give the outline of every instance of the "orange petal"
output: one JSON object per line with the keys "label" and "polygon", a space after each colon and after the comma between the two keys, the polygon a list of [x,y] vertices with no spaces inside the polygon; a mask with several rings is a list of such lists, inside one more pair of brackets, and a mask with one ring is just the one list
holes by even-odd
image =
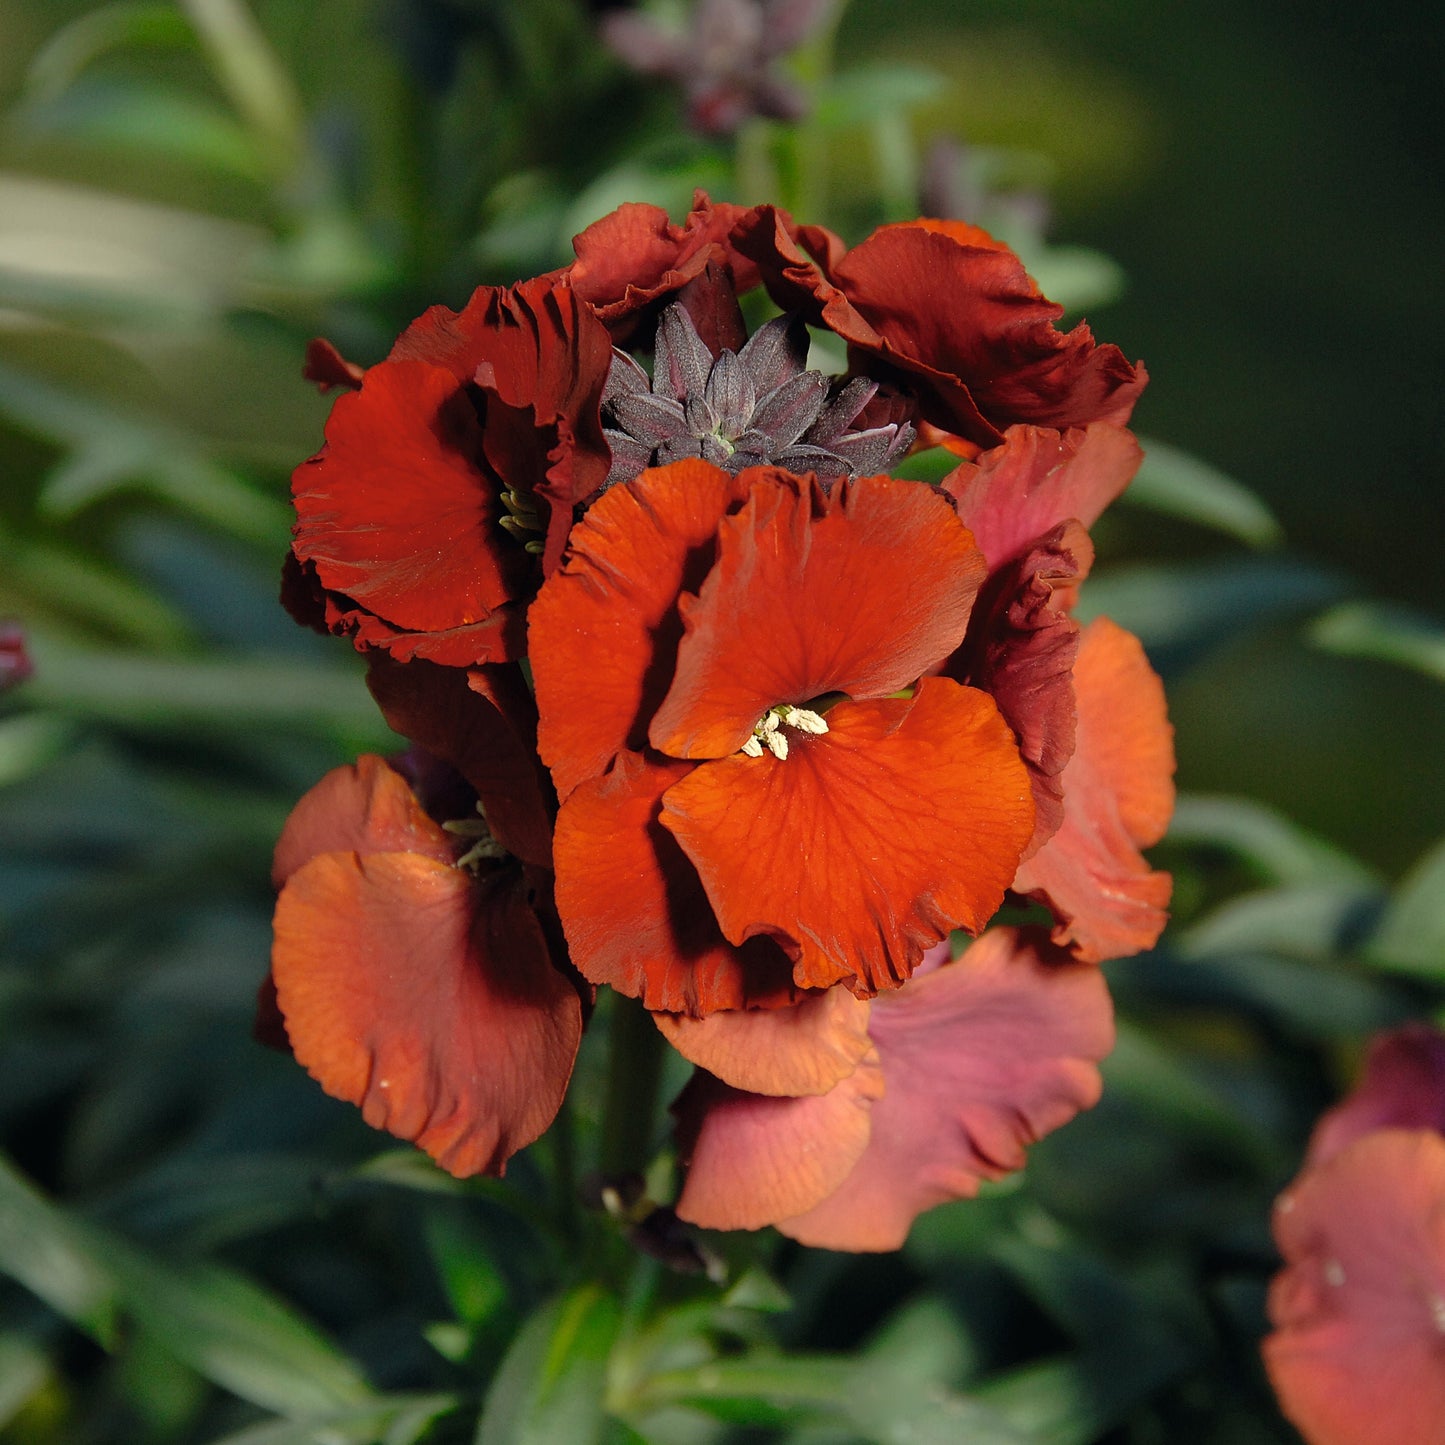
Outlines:
{"label": "orange petal", "polygon": [[845,1250],[889,1250],[901,1247],[916,1215],[946,1201],[973,1196],[983,1179],[997,1179],[1025,1164],[1025,1148],[1097,1101],[1101,1083],[1096,1064],[1113,1046],[1112,1008],[1101,973],[1044,942],[1041,931],[990,930],[957,961],[911,981],[903,988],[875,1001],[870,1029],[887,1087],[873,1106],[868,1147],[841,1186],[804,1215],[781,1218],[780,1230],[808,1245]]}
{"label": "orange petal", "polygon": [[840,703],[828,712],[829,731],[821,736],[794,734],[788,759],[735,755],[700,765],[665,792],[662,819],[696,866],[725,937],[736,943],[763,933],[787,938],[799,951],[793,979],[801,987],[827,987],[842,981],[863,997],[908,978],[925,950],[960,926],[976,933],[998,907],[1034,823],[1027,770],[992,698],[946,679],[926,678],[913,698]]}
{"label": "orange petal", "polygon": [[424,811],[405,779],[379,756],[363,754],[354,764],[331,770],[299,800],[289,816],[276,846],[271,878],[278,889],[298,869],[319,854],[333,852],[407,852],[420,854],[447,865],[455,856],[454,842]]}
{"label": "orange petal", "polygon": [[329,1094],[359,1105],[367,1123],[416,1143],[453,1175],[502,1174],[507,1159],[547,1129],[565,1093],[581,1032],[581,1005],[575,989],[551,964],[542,932],[513,877],[478,878],[419,854],[328,853],[314,858],[292,874],[277,902],[272,967],[278,1000],[295,1055]]}
{"label": "orange petal", "polygon": [[584,779],[598,775],[620,751],[644,746],[648,721],[667,688],[683,626],[675,608],[680,590],[699,586],[714,558],[713,539],[723,515],[746,496],[746,484],[699,459],[649,471],[608,491],[573,529],[569,559],[544,585],[529,613],[529,640],[540,719],[538,745],[562,800]]}
{"label": "orange petal", "polygon": [[870,1005],[840,987],[807,997],[791,1008],[719,1011],[700,1019],[672,1013],[654,1013],[658,1028],[684,1058],[737,1089],[771,1096],[803,1096],[823,1094],[852,1074],[869,1049],[868,1024]]}
{"label": "orange petal", "polygon": [[741,474],[753,483],[746,506],[720,524],[718,559],[696,599],[682,600],[686,634],[678,650],[675,679],[648,732],[654,746],[675,757],[722,757],[740,747],[762,714],[778,703],[801,705],[825,693],[844,692],[855,698],[883,697],[910,684],[954,649],[962,638],[985,567],[972,539],[932,489],[914,483],[876,476],[839,483],[827,494],[816,481],[760,467]]}
{"label": "orange petal", "polygon": [[1134,435],[1121,426],[1097,422],[1062,432],[1035,426],[1010,426],[1002,444],[959,466],[943,481],[943,490],[954,498],[960,517],[973,533],[992,570],[1015,557],[1063,521],[1075,519],[1088,528],[1127,487],[1144,458]]}
{"label": "orange petal", "polygon": [[587,979],[637,997],[651,1010],[693,1014],[755,1006],[781,1006],[796,1001],[789,960],[771,939],[758,938],[736,948],[720,932],[696,871],[659,820],[662,794],[690,770],[691,765],[667,760],[652,762],[625,752],[609,773],[577,786],[559,811],[555,837],[556,901],[573,963]]}
{"label": "orange petal", "polygon": [[705,1074],[698,1074],[673,1107],[678,1119],[679,1152],[688,1169],[676,1210],[680,1218],[707,1229],[757,1229],[806,1211],[840,1185],[868,1144],[870,1111],[884,1090],[876,1054],[869,1052],[848,1077],[824,1095],[797,1098],[768,1097],[738,1091]]}
{"label": "orange petal", "polygon": [[1269,1311],[1275,1330],[1263,1343],[1264,1361],[1284,1412],[1311,1445],[1438,1445],[1445,1437],[1445,1138],[1432,1130],[1385,1129],[1363,1136],[1324,1163],[1307,1170],[1277,1204],[1273,1227],[1286,1267],[1270,1286]]}
{"label": "orange petal", "polygon": [[1151,668],[1137,638],[1106,619],[1096,619],[1083,632],[1074,678],[1077,707],[1076,750],[1063,772],[1064,820],[1057,832],[1019,870],[1014,889],[1044,899],[1061,920],[1052,934],[1056,943],[1071,945],[1077,957],[1096,962],[1129,955],[1152,946],[1164,927],[1171,883],[1168,873],[1152,871],[1137,849],[1159,841],[1172,814],[1174,755],[1162,684]]}

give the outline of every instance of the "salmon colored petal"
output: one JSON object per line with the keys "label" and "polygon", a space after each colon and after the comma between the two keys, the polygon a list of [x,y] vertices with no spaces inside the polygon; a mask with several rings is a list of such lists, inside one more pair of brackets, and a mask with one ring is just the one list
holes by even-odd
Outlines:
{"label": "salmon colored petal", "polygon": [[633,481],[611,488],[573,529],[568,561],[546,581],[529,613],[530,647],[540,719],[537,744],[563,800],[580,781],[599,774],[620,751],[644,746],[648,720],[666,692],[683,626],[675,608],[680,590],[699,587],[715,555],[714,539],[720,519],[746,496],[747,484],[699,459],[644,472]]}
{"label": "salmon colored petal", "polygon": [[885,1080],[885,1092],[873,1105],[868,1146],[841,1186],[804,1215],[782,1218],[779,1229],[806,1244],[841,1250],[889,1250],[901,1247],[916,1215],[946,1201],[973,1196],[984,1179],[997,1179],[1023,1166],[1027,1147],[1096,1102],[1102,1086],[1096,1064],[1113,1045],[1112,1007],[1100,970],[1078,963],[1043,939],[1041,930],[996,929],[985,934],[957,960],[874,1002],[870,1029]]}
{"label": "salmon colored petal", "polygon": [[577,258],[566,274],[572,287],[596,312],[619,341],[627,339],[636,328],[637,313],[701,275],[710,263],[725,270],[736,294],[751,290],[760,283],[756,266],[736,250],[729,237],[741,219],[756,213],[735,205],[713,202],[700,190],[694,195],[693,208],[681,224],[674,224],[660,207],[638,203],[625,204],[585,229],[572,242]]}
{"label": "salmon colored petal", "polygon": [[293,492],[298,518],[293,549],[298,559],[311,562],[322,584],[402,630],[430,632],[474,626],[521,591],[533,560],[499,525],[498,483],[481,469],[481,433],[472,404],[449,371],[421,362],[397,361],[370,368],[360,390],[339,396],[327,425],[325,449],[295,472]]}
{"label": "salmon colored petal", "polygon": [[735,948],[719,931],[696,871],[659,820],[660,798],[691,766],[666,760],[651,762],[624,752],[610,772],[577,787],[560,809],[555,836],[556,901],[573,963],[586,978],[640,999],[650,1010],[699,1015],[719,1009],[784,1006],[796,1001],[800,992],[791,985],[791,962],[771,939],[757,938]]}
{"label": "salmon colored petal", "polygon": [[926,678],[913,698],[840,703],[829,712],[825,736],[795,735],[787,760],[738,754],[700,765],[664,793],[662,819],[696,866],[725,937],[736,943],[763,933],[789,939],[799,953],[793,979],[800,987],[827,987],[842,981],[862,997],[895,986],[911,975],[923,952],[958,927],[978,932],[998,906],[1034,824],[1028,777],[1012,737],[991,698],[945,679]]}
{"label": "salmon colored petal", "polygon": [[1366,1133],[1383,1128],[1422,1128],[1445,1134],[1445,1033],[1423,1023],[1412,1023],[1376,1036],[1371,1043],[1360,1082],[1348,1097],[1320,1118],[1311,1137],[1307,1159],[1309,1165],[1322,1163]]}
{"label": "salmon colored petal", "polygon": [[331,770],[298,801],[287,820],[273,855],[272,881],[278,888],[311,859],[323,853],[416,853],[447,865],[455,858],[455,842],[425,812],[406,780],[381,757],[367,754],[352,764]]}
{"label": "salmon colored petal", "polygon": [[757,1229],[808,1210],[842,1183],[868,1144],[871,1111],[885,1089],[876,1054],[869,1052],[850,1075],[825,1095],[785,1099],[742,1093],[703,1073],[696,1076],[674,1105],[680,1156],[688,1168],[676,1210],[678,1217],[706,1229]]}
{"label": "salmon colored petal", "polygon": [[1013,888],[1046,901],[1060,920],[1053,933],[1055,942],[1071,946],[1078,957],[1095,962],[1126,956],[1152,946],[1164,927],[1171,885],[1168,873],[1152,871],[1138,850],[1160,840],[1173,808],[1173,745],[1162,686],[1135,637],[1106,619],[1097,619],[1084,630],[1074,674],[1077,709],[1076,750],[1063,772],[1064,820],[1057,832],[1020,868]]}
{"label": "salmon colored petal", "polygon": [[534,742],[535,708],[524,681],[514,664],[465,670],[415,661],[403,664],[383,655],[373,655],[367,683],[389,726],[453,768],[475,790],[491,833],[510,854],[541,866],[551,865],[550,786],[536,759]]}
{"label": "salmon colored petal", "polygon": [[1127,487],[1144,458],[1134,435],[1122,427],[1098,422],[1063,432],[1036,426],[1010,426],[1002,444],[959,466],[943,480],[943,490],[953,497],[960,517],[971,530],[992,571],[1017,556],[1064,521],[1075,519],[1088,528]]}
{"label": "salmon colored petal", "polygon": [[541,931],[515,880],[504,875],[483,879],[417,854],[319,855],[292,874],[277,902],[272,967],[280,1006],[295,1056],[330,1095],[359,1105],[367,1123],[415,1143],[458,1177],[481,1173],[501,1175],[507,1159],[546,1130],[562,1101],[581,1035],[581,1005],[576,991],[551,964]]}
{"label": "salmon colored petal", "polygon": [[813,479],[759,469],[741,474],[752,483],[747,505],[720,524],[718,559],[697,597],[680,603],[687,632],[678,650],[676,677],[649,730],[652,745],[673,756],[721,758],[742,746],[763,713],[777,704],[802,705],[825,693],[842,692],[856,698],[883,697],[910,684],[954,649],[962,638],[985,566],[971,538],[932,488],[877,476],[839,483],[828,493]]}
{"label": "salmon colored petal", "polygon": [[724,1010],[699,1019],[672,1013],[653,1014],[660,1031],[683,1057],[734,1088],[757,1094],[798,1097],[825,1093],[852,1074],[869,1049],[868,1024],[870,1005],[840,987],[807,997],[793,1007],[763,1010]]}
{"label": "salmon colored petal", "polygon": [[1078,587],[1092,565],[1093,545],[1078,522],[1061,523],[1022,554],[993,572],[975,605],[963,646],[945,666],[944,674],[989,693],[1012,728],[1029,771],[1036,812],[1035,829],[1024,856],[1030,856],[1061,827],[1064,816],[1063,772],[1075,748],[1076,718],[1073,672],[1079,649],[1079,626],[1069,615]]}
{"label": "salmon colored petal", "polygon": [[1277,1204],[1273,1227],[1286,1266],[1270,1287],[1269,1312],[1275,1331],[1264,1341],[1264,1359],[1283,1411],[1311,1445],[1436,1445],[1445,1438],[1445,1139],[1433,1131],[1388,1129],[1365,1135],[1322,1164],[1308,1169]]}

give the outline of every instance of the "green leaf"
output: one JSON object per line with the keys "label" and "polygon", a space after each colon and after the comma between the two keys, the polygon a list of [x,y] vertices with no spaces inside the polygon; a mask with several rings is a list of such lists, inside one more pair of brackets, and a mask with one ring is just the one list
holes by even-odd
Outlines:
{"label": "green leaf", "polygon": [[1324,959],[1337,956],[1349,947],[1349,935],[1364,913],[1381,901],[1380,889],[1367,884],[1309,883],[1247,893],[1226,901],[1174,939],[1177,951],[1191,958],[1264,950],[1302,959]]}
{"label": "green leaf", "polygon": [[459,1403],[454,1395],[386,1395],[367,1405],[290,1420],[266,1422],[214,1440],[209,1445],[409,1445],[420,1439],[432,1422],[457,1408]]}
{"label": "green leaf", "polygon": [[95,1237],[89,1229],[52,1205],[6,1160],[0,1157],[0,1271],[20,1282],[59,1314],[106,1346],[116,1339],[117,1282]]}
{"label": "green leaf", "polygon": [[68,89],[83,71],[109,51],[137,47],[185,48],[195,45],[195,33],[172,5],[160,3],[130,3],[124,2],[102,6],[83,15],[52,34],[36,52],[25,72],[26,102],[47,102]]}
{"label": "green leaf", "polygon": [[52,1378],[52,1368],[48,1352],[32,1335],[16,1331],[7,1331],[0,1335],[0,1431],[4,1428]]}
{"label": "green leaf", "polygon": [[1377,928],[1365,947],[1366,957],[1381,966],[1426,976],[1438,982],[1445,981],[1445,839],[1421,858],[1396,889]]}
{"label": "green leaf", "polygon": [[632,1416],[671,1406],[691,1407],[732,1423],[759,1425],[799,1423],[808,1419],[841,1420],[876,1445],[1014,1445],[1029,1445],[1028,1439],[990,1407],[936,1385],[919,1387],[917,1380],[891,1378],[886,1368],[865,1369],[855,1360],[840,1356],[796,1355],[788,1357],[723,1359],[654,1376],[641,1385],[627,1412]]}
{"label": "green leaf", "polygon": [[1368,657],[1407,666],[1445,683],[1445,630],[1437,622],[1403,606],[1368,602],[1349,602],[1332,609],[1317,620],[1310,631],[1310,641],[1325,650],[1346,655]]}
{"label": "green leaf", "polygon": [[32,713],[0,719],[0,787],[20,780],[40,770],[65,751],[75,736],[75,729],[68,720],[41,713]]}
{"label": "green leaf", "polygon": [[527,1321],[509,1349],[489,1389],[476,1438],[477,1445],[553,1445],[557,1442],[579,1445],[600,1441],[604,1432],[607,1365],[621,1319],[617,1300],[595,1285],[585,1285],[546,1304]]}
{"label": "green leaf", "polygon": [[1239,857],[1259,871],[1267,880],[1282,885],[1366,889],[1379,883],[1374,871],[1327,841],[1303,829],[1269,806],[1244,798],[1184,794],[1179,797],[1168,835],[1172,844],[1215,846]]}
{"label": "green leaf", "polygon": [[915,108],[937,98],[948,86],[942,73],[919,66],[879,64],[852,69],[827,78],[818,89],[812,122],[824,129],[842,129],[873,125],[881,115],[893,114]]}
{"label": "green leaf", "polygon": [[1127,284],[1124,269],[1110,257],[1093,249],[1076,246],[1045,246],[1020,253],[1027,269],[1045,296],[1065,307],[1068,312],[1075,313],[1109,304],[1123,295]]}
{"label": "green leaf", "polygon": [[1257,548],[1277,547],[1283,540],[1282,528],[1262,501],[1249,489],[1199,458],[1160,441],[1140,437],[1146,455],[1139,471],[1122,500],[1218,530]]}
{"label": "green leaf", "polygon": [[1105,615],[1137,634],[1151,651],[1166,649],[1187,653],[1221,641],[1232,640],[1249,628],[1311,610],[1335,599],[1344,589],[1343,580],[1321,569],[1282,558],[1234,558],[1221,562],[1127,565],[1095,574],[1081,594],[1078,612],[1081,622]]}

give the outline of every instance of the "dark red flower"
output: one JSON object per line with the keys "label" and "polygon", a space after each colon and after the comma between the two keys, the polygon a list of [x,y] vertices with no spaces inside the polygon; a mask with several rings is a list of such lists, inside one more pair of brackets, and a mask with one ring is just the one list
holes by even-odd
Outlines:
{"label": "dark red flower", "polygon": [[[611,353],[605,328],[564,282],[546,278],[510,288],[481,288],[460,314],[434,307],[406,330],[386,361],[365,371],[358,389],[342,394],[334,405],[322,451],[296,471],[293,487],[297,516],[293,554],[299,570],[287,587],[303,616],[352,637],[358,647],[463,667],[520,656],[522,612],[545,569],[560,557],[576,506],[601,488],[610,462],[598,411]],[[320,374],[340,380],[333,367]]]}
{"label": "dark red flower", "polygon": [[531,616],[530,641],[540,714],[539,745],[562,798],[555,847],[559,905],[574,959],[587,977],[640,997],[650,1009],[690,1013],[792,1001],[798,991],[844,982],[861,996],[898,986],[926,949],[958,926],[977,932],[996,908],[1032,828],[1033,810],[1015,741],[986,695],[947,679],[924,676],[959,644],[984,564],[946,500],[915,483],[862,477],[825,491],[814,481],[764,467],[732,476],[699,461],[657,469],[606,493],[574,531],[570,558],[541,591]]}
{"label": "dark red flower", "polygon": [[0,620],[0,692],[24,681],[33,674],[34,668],[27,648],[24,630],[16,621]]}
{"label": "dark red flower", "polygon": [[731,244],[757,264],[772,296],[782,307],[801,310],[810,323],[826,327],[848,343],[851,364],[859,371],[915,392],[924,421],[984,448],[999,444],[1008,426],[1023,423],[1062,429],[1098,420],[1126,423],[1147,378],[1142,365],[1131,365],[1114,345],[1098,346],[1084,322],[1065,334],[1055,328],[1064,308],[1044,298],[1013,252],[978,228],[962,222],[926,221],[884,226],[851,250],[825,228],[795,224],[786,213],[763,206],[739,225]]}

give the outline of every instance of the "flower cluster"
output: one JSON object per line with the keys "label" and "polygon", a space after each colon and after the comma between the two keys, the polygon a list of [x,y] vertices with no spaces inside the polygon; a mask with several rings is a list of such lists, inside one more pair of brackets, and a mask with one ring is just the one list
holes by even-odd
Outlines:
{"label": "flower cluster", "polygon": [[1425,1025],[1409,1025],[1375,1038],[1357,1091],[1322,1117],[1312,1135],[1304,1169],[1275,1204],[1274,1233],[1286,1266],[1270,1287],[1269,1314],[1275,1330],[1263,1344],[1266,1368],[1286,1414],[1310,1445],[1367,1445],[1386,1440],[1404,1445],[1431,1445],[1445,1438],[1445,1035]]}
{"label": "flower cluster", "polygon": [[[1097,962],[1151,946],[1163,925],[1170,881],[1139,854],[1162,835],[1172,807],[1172,748],[1161,688],[1134,637],[1105,619],[1081,626],[1073,610],[1093,557],[1087,529],[1130,481],[1141,454],[1125,425],[1146,375],[1043,297],[1012,253],[974,226],[936,220],[884,227],[855,248],[774,208],[716,205],[700,194],[680,225],[650,206],[626,205],[579,235],[570,267],[424,314],[365,372],[317,342],[307,362],[312,379],[341,388],[321,451],[295,473],[297,522],[283,596],[297,620],[347,637],[367,656],[375,699],[410,751],[333,772],[297,806],[276,852],[276,941],[262,1018],[325,1088],[457,1174],[498,1173],[556,1114],[599,986],[636,998],[697,1073],[675,1104],[684,1219],[717,1229],[778,1226],[800,1240],[843,1249],[896,1248],[917,1213],[1020,1166],[1026,1146],[1094,1101],[1113,1016]],[[939,486],[887,474],[917,446],[948,447],[957,463]],[[846,343],[845,376],[808,368],[814,331]],[[748,334],[739,297],[762,291],[779,313]],[[1040,921],[988,927],[1008,897]]]}

